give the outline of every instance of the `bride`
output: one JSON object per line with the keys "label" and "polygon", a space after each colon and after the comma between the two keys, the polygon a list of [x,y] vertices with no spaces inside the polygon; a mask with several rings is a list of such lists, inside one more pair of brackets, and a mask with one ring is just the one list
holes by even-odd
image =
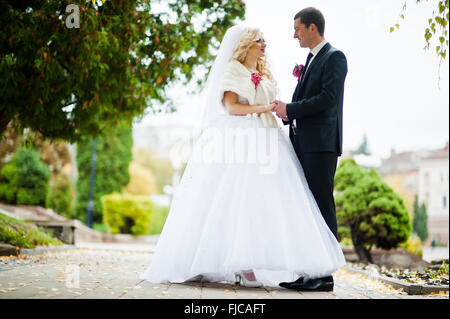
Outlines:
{"label": "bride", "polygon": [[179,283],[198,280],[213,282],[234,283],[252,287],[268,286],[277,287],[281,281],[292,281],[299,277],[314,278],[329,276],[346,263],[339,244],[325,222],[308,186],[302,169],[289,138],[281,129],[271,111],[275,105],[269,103],[274,100],[277,93],[276,84],[266,64],[265,55],[266,45],[261,31],[237,25],[227,30],[206,83],[207,97],[202,133],[198,139],[173,198],[172,205],[158,241],[152,263],[140,278],[153,283]]}

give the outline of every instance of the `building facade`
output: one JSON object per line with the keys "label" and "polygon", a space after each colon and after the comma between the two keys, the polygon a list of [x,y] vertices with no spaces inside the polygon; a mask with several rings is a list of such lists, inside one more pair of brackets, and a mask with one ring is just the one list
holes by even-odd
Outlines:
{"label": "building facade", "polygon": [[418,196],[419,204],[424,203],[427,209],[429,240],[444,244],[448,246],[449,242],[449,154],[449,143],[444,148],[433,152],[429,155],[421,158],[419,161],[419,191]]}

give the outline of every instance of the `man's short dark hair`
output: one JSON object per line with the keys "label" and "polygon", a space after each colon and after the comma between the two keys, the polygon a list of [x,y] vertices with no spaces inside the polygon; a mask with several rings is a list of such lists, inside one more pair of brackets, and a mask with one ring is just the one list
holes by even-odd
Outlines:
{"label": "man's short dark hair", "polygon": [[325,20],[323,15],[318,9],[311,7],[309,7],[302,10],[295,15],[294,20],[300,18],[301,23],[305,25],[307,28],[312,24],[316,25],[317,28],[320,35],[322,36],[324,35],[325,25]]}

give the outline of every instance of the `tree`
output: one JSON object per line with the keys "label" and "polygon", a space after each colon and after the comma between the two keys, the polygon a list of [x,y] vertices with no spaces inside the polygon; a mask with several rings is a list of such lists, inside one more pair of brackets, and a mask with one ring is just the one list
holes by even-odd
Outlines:
{"label": "tree", "polygon": [[368,143],[366,134],[364,134],[363,139],[360,145],[357,149],[357,150],[352,153],[354,154],[359,154],[370,155],[370,152],[368,148]]}
{"label": "tree", "polygon": [[[426,43],[427,50],[430,46],[431,42],[430,42],[433,38],[438,37],[438,42],[436,46],[436,51],[437,55],[443,59],[446,58],[449,41],[447,27],[449,19],[449,0],[437,0],[435,9],[433,11],[432,16],[428,20],[428,26],[425,30],[424,36]],[[404,19],[407,5],[407,1],[405,1],[400,14],[400,19]],[[395,27],[390,27],[390,32],[392,32],[396,29],[399,29],[400,24],[396,22]],[[416,0],[417,4],[425,2],[425,0]],[[440,32],[438,33],[436,27],[438,27]]]}
{"label": "tree", "polygon": [[33,148],[39,151],[40,160],[46,164],[52,174],[52,178],[60,174],[64,166],[71,163],[71,157],[67,145],[64,141],[45,139],[42,134],[27,130],[27,131],[20,135],[10,122],[2,139],[0,139],[0,170],[4,162],[8,161],[11,156],[22,146]]}
{"label": "tree", "polygon": [[[93,211],[94,222],[102,223],[102,213],[101,196],[116,192],[120,192],[130,182],[129,167],[132,157],[132,129],[126,123],[122,123],[111,135],[99,137],[97,142],[95,178],[93,197],[94,201],[94,213]],[[93,138],[88,136],[82,138],[81,142],[77,143],[77,153],[76,157],[78,170],[78,177],[76,185],[76,200],[73,217],[80,219],[84,222],[89,193],[89,189],[92,160],[91,161],[92,154]]]}
{"label": "tree", "polygon": [[423,202],[420,206],[418,203],[418,199],[416,195],[415,197],[414,204],[414,211],[413,216],[414,214],[413,223],[413,230],[422,241],[425,241],[428,237],[428,231],[426,206]]}
{"label": "tree", "polygon": [[373,247],[388,249],[394,248],[409,238],[411,227],[408,213],[401,198],[385,183],[381,179],[374,169],[368,171],[355,163],[353,159],[343,159],[336,172],[335,180],[337,217],[339,225],[350,228],[351,237],[356,253],[361,261],[372,262],[370,251]]}
{"label": "tree", "polygon": [[11,204],[28,205],[34,205],[45,206],[45,204],[50,176],[50,172],[47,166],[40,160],[38,151],[21,146],[13,156],[10,162],[4,165],[0,173],[0,200]]}
{"label": "tree", "polygon": [[[213,58],[213,49],[218,47],[226,29],[231,26],[236,18],[244,18],[245,6],[242,0],[223,0],[215,1],[193,0],[179,0],[164,4],[165,8],[161,13],[153,9],[161,2],[148,0],[70,1],[70,8],[67,1],[9,1],[0,1],[0,24],[2,28],[0,35],[0,136],[12,120],[15,127],[27,128],[51,138],[59,137],[72,142],[77,141],[84,135],[97,135],[104,133],[120,119],[130,124],[135,117],[143,114],[145,109],[166,101],[165,90],[168,84],[174,81],[189,82],[197,69],[205,73]],[[70,21],[78,15],[80,28],[71,28]]]}
{"label": "tree", "polygon": [[51,181],[49,190],[47,194],[46,203],[46,208],[51,208],[58,213],[66,217],[70,218],[70,212],[72,207],[73,197],[73,193],[72,186],[69,179],[65,174],[61,173],[61,174],[56,175],[53,181]]}

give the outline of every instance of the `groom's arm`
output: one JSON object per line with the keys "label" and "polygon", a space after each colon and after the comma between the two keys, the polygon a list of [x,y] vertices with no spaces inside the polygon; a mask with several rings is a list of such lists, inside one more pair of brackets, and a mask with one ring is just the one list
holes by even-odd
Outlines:
{"label": "groom's arm", "polygon": [[339,95],[342,90],[347,72],[347,63],[345,55],[341,51],[337,51],[332,54],[326,63],[324,70],[322,89],[318,95],[295,102],[287,104],[286,108],[286,112],[289,119],[300,118],[322,112],[325,110],[334,106],[338,103]]}

